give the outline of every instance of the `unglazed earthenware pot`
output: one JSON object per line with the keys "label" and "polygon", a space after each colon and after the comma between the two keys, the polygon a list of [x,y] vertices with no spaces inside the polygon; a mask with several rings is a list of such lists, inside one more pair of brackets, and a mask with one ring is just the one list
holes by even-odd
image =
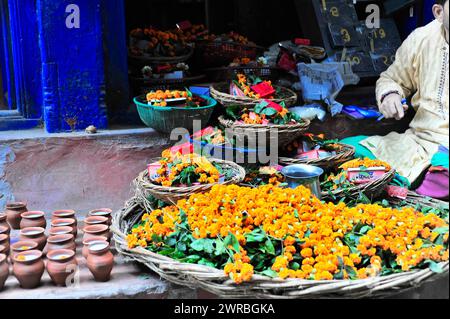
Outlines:
{"label": "unglazed earthenware pot", "polygon": [[9,266],[7,260],[7,256],[4,254],[0,254],[0,291],[2,291],[4,287],[5,282],[9,275]]}
{"label": "unglazed earthenware pot", "polygon": [[10,234],[10,227],[8,226],[0,226],[0,234],[5,234],[9,236]]}
{"label": "unglazed earthenware pot", "polygon": [[47,223],[45,217],[45,213],[41,211],[29,211],[21,214],[21,218],[20,227],[22,229],[32,227],[41,227],[45,229],[47,225]]}
{"label": "unglazed earthenware pot", "polygon": [[21,287],[25,289],[32,289],[37,287],[40,285],[41,279],[45,269],[44,263],[42,259],[42,252],[37,250],[32,250],[17,254],[14,259],[13,271],[20,284]]}
{"label": "unglazed earthenware pot", "polygon": [[76,212],[73,210],[57,210],[52,213],[52,220],[57,219],[72,219],[77,220],[76,217]]}
{"label": "unglazed earthenware pot", "polygon": [[66,282],[68,277],[76,271],[77,266],[77,262],[75,257],[75,253],[73,250],[63,249],[56,250],[50,251],[47,255],[48,262],[47,263],[46,268],[54,284],[58,286],[67,286]]}
{"label": "unglazed earthenware pot", "polygon": [[[5,246],[4,245],[0,245],[0,254],[4,254],[7,255],[7,250]],[[9,250],[8,251],[9,253]]]}
{"label": "unglazed earthenware pot", "polygon": [[45,234],[45,229],[41,227],[31,227],[27,228],[21,229],[20,234],[19,236],[20,240],[28,241],[33,241],[37,243],[38,245],[37,249],[41,251],[43,250],[46,244],[47,238]]}
{"label": "unglazed earthenware pot", "polygon": [[[6,227],[10,230],[11,229],[10,226],[7,221],[7,215],[4,213],[0,213],[0,227],[2,226]],[[9,235],[9,232],[8,233]]]}
{"label": "unglazed earthenware pot", "polygon": [[102,242],[97,242],[94,244],[89,245],[89,254],[87,260],[87,265],[94,277],[95,281],[104,282],[109,281],[111,272],[113,268],[114,262],[114,257],[110,250],[109,244],[106,240]]}
{"label": "unglazed earthenware pot", "polygon": [[89,216],[84,220],[85,226],[92,225],[98,225],[103,224],[109,226],[109,221],[108,217],[102,216]]}
{"label": "unglazed earthenware pot", "polygon": [[38,244],[34,241],[26,240],[28,241],[19,241],[12,244],[11,245],[11,250],[10,248],[11,256],[10,254],[11,260],[11,262],[14,263],[14,259],[17,254],[27,251],[33,250],[37,250]]}
{"label": "unglazed earthenware pot", "polygon": [[6,255],[9,256],[10,250],[10,239],[9,235],[4,234],[0,234],[0,245],[4,246],[5,252]]}
{"label": "unglazed earthenware pot", "polygon": [[88,216],[100,216],[107,217],[108,219],[108,225],[111,225],[112,215],[111,217],[112,211],[112,210],[108,208],[102,208],[98,209],[92,210],[88,213]]}
{"label": "unglazed earthenware pot", "polygon": [[108,226],[106,225],[100,224],[102,225],[89,225],[84,227],[83,229],[84,233],[83,240],[84,241],[89,238],[95,236],[103,236],[107,237],[108,241],[110,240],[111,234]]}
{"label": "unglazed earthenware pot", "polygon": [[92,236],[82,242],[83,243],[82,254],[85,259],[87,259],[89,254],[89,245],[93,243],[103,242],[107,241],[107,237],[103,236]]}
{"label": "unglazed earthenware pot", "polygon": [[11,228],[16,230],[20,229],[21,215],[23,213],[27,211],[26,203],[22,202],[11,202],[6,205],[6,210],[5,212],[7,216],[7,220]]}
{"label": "unglazed earthenware pot", "polygon": [[57,235],[48,237],[47,242],[47,252],[49,253],[54,250],[62,250],[60,249],[71,250],[75,252],[76,252],[76,245],[74,240],[74,236],[71,234],[64,234],[62,235]]}
{"label": "unglazed earthenware pot", "polygon": [[72,227],[72,233],[76,239],[78,231],[77,226],[77,222],[75,219],[71,218],[58,218],[52,220],[51,223],[52,228],[64,226],[67,226]]}
{"label": "unglazed earthenware pot", "polygon": [[73,235],[73,227],[69,226],[62,226],[58,227],[51,227],[49,231],[49,235],[52,236],[58,235],[71,234]]}

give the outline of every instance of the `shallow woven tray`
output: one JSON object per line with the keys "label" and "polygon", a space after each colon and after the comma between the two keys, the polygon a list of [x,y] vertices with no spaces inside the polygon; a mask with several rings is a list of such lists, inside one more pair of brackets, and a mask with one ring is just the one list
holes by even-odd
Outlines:
{"label": "shallow woven tray", "polygon": [[[255,99],[248,97],[244,97],[234,96],[228,93],[230,84],[228,83],[221,83],[217,84],[210,85],[210,93],[212,97],[225,107],[233,105],[239,105],[243,107],[253,107],[259,103],[263,101],[263,99]],[[280,91],[276,99],[268,100],[277,103],[285,102],[287,107],[295,105],[297,101],[297,94],[293,91],[287,88],[279,86],[273,86]]]}
{"label": "shallow woven tray", "polygon": [[113,231],[116,248],[120,253],[146,266],[163,278],[176,284],[196,288],[201,288],[220,297],[233,298],[270,298],[283,299],[316,298],[343,298],[386,297],[417,287],[427,281],[434,280],[449,272],[449,262],[439,263],[444,273],[438,274],[428,269],[418,270],[384,276],[373,277],[368,279],[319,281],[295,279],[274,279],[259,275],[254,275],[251,282],[236,285],[229,277],[225,275],[223,270],[201,265],[183,263],[162,255],[157,254],[140,247],[129,249],[126,242],[126,236],[145,211],[143,206],[137,198],[132,198],[126,205],[124,209],[113,214],[113,218],[111,230]]}
{"label": "shallow woven tray", "polygon": [[[253,136],[257,138],[259,134],[265,134],[267,146],[278,141],[278,145],[281,146],[286,145],[300,137],[310,126],[310,121],[306,120],[302,123],[287,125],[282,125],[270,124],[266,125],[258,124],[243,124],[237,123],[222,116],[218,118],[220,124],[226,128],[231,129],[239,142],[244,143],[249,137]],[[276,133],[277,139],[271,137],[271,132]]]}
{"label": "shallow woven tray", "polygon": [[186,61],[190,59],[194,53],[194,49],[190,46],[188,46],[186,52],[186,54],[180,56],[170,57],[159,57],[151,56],[145,53],[144,52],[142,56],[138,56],[132,55],[129,51],[129,59],[131,59],[131,62],[145,63],[156,64],[166,64],[166,63],[170,64],[181,63]]}
{"label": "shallow woven tray", "polygon": [[338,143],[341,147],[339,151],[338,150],[336,155],[324,158],[316,159],[305,160],[285,157],[279,157],[279,164],[282,165],[307,164],[317,166],[327,170],[333,168],[337,167],[342,164],[352,159],[355,152],[354,146],[343,144]]}
{"label": "shallow woven tray", "polygon": [[345,196],[348,197],[353,197],[357,198],[361,192],[370,199],[376,198],[380,196],[384,191],[385,187],[389,184],[394,177],[396,172],[394,169],[392,169],[379,178],[374,180],[371,182],[360,185],[343,190],[336,190],[331,192],[332,196],[327,192],[322,191],[322,200],[330,200],[339,199]]}
{"label": "shallow woven tray", "polygon": [[144,201],[148,209],[151,209],[151,203],[147,200],[148,195],[152,195],[156,198],[170,204],[175,204],[178,200],[187,198],[194,193],[204,192],[210,190],[214,185],[219,184],[227,185],[230,184],[237,184],[243,181],[245,177],[245,169],[233,162],[210,158],[210,162],[218,164],[223,168],[230,168],[233,170],[234,174],[232,178],[221,183],[205,184],[187,187],[166,187],[155,184],[150,180],[148,170],[146,170],[140,173],[133,183],[136,191],[136,195]]}

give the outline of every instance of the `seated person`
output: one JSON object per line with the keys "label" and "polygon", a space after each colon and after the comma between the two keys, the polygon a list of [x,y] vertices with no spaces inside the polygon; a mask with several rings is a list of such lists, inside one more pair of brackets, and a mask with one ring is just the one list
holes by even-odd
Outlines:
{"label": "seated person", "polygon": [[[402,134],[393,132],[385,136],[361,137],[357,139],[350,139],[350,144],[356,144],[357,149],[389,163],[415,187],[421,185],[416,191],[421,194],[438,198],[448,198],[448,158],[449,134],[449,0],[437,0],[433,8],[433,12],[436,19],[427,25],[417,29],[407,38],[397,52],[395,62],[382,74],[376,85],[376,95],[380,112],[387,118],[403,119],[405,112],[402,103],[402,99],[411,97],[411,104],[416,112],[408,130]],[[428,172],[423,183],[423,175],[431,166],[433,170]]]}

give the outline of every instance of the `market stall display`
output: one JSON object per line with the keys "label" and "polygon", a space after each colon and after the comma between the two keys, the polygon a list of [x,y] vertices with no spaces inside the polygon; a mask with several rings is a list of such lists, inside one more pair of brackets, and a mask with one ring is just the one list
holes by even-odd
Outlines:
{"label": "market stall display", "polygon": [[150,195],[159,200],[172,204],[195,193],[207,191],[217,184],[234,184],[239,183],[245,178],[245,170],[241,167],[233,162],[216,159],[208,159],[195,153],[183,155],[179,153],[172,154],[169,149],[162,152],[162,158],[149,165],[148,169],[139,174],[134,183],[137,195],[146,202],[148,207],[152,207],[148,199]]}
{"label": "market stall display", "polygon": [[319,201],[306,188],[284,189],[270,185],[252,188],[229,185],[217,185],[204,194],[194,194],[190,197],[162,210],[146,211],[137,198],[130,200],[124,209],[113,216],[113,228],[117,249],[123,254],[146,265],[162,277],[177,284],[193,286],[204,289],[222,297],[243,298],[249,297],[284,298],[338,297],[351,298],[388,296],[410,288],[448,271],[448,209],[416,211],[413,207],[392,207],[382,204],[361,204],[351,207],[343,203],[335,204]]}

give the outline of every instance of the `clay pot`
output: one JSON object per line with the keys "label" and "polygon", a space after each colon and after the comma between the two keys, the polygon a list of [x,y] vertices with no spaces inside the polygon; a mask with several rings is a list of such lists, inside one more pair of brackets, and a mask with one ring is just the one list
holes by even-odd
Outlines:
{"label": "clay pot", "polygon": [[61,235],[57,235],[48,237],[47,242],[47,249],[48,253],[49,253],[55,250],[62,250],[60,249],[71,250],[75,252],[76,252],[76,245],[74,240],[74,236],[71,234],[65,234]]}
{"label": "clay pot", "polygon": [[4,245],[0,245],[0,254],[3,254],[7,255],[7,250],[5,246]]}
{"label": "clay pot", "polygon": [[87,239],[82,242],[83,243],[82,254],[86,260],[89,254],[89,248],[88,246],[93,243],[103,242],[107,241],[107,237],[103,236],[93,236]]}
{"label": "clay pot", "polygon": [[76,239],[78,231],[77,228],[77,222],[75,219],[71,218],[59,218],[51,221],[51,224],[52,228],[66,226],[72,227],[72,233]]}
{"label": "clay pot", "polygon": [[43,250],[46,244],[47,238],[45,234],[45,229],[40,227],[28,227],[30,228],[25,228],[20,231],[20,235],[19,236],[20,240],[27,241],[33,241],[37,243],[38,245],[37,249],[41,251]]}
{"label": "clay pot", "polygon": [[75,253],[73,250],[63,249],[57,249],[59,250],[54,250],[48,253],[47,256],[48,260],[46,268],[54,284],[58,286],[67,286],[66,281],[69,276],[74,272],[78,264],[75,257]]}
{"label": "clay pot", "polygon": [[52,227],[49,232],[50,237],[51,236],[69,234],[73,234],[73,227],[67,226],[61,226],[59,227]]}
{"label": "clay pot", "polygon": [[96,225],[103,224],[109,226],[109,221],[108,217],[102,216],[88,216],[84,221],[86,226],[91,225]]}
{"label": "clay pot", "polygon": [[29,241],[19,241],[11,245],[11,259],[12,263],[14,263],[14,259],[16,255],[23,252],[32,250],[36,250],[38,245],[36,242],[28,240]]}
{"label": "clay pot", "polygon": [[7,221],[12,229],[16,229],[14,230],[20,229],[21,215],[23,213],[27,211],[26,203],[20,202],[11,202],[13,203],[8,203],[6,206],[6,210],[5,212],[7,216]]}
{"label": "clay pot", "polygon": [[112,210],[108,208],[102,208],[98,209],[92,210],[88,213],[88,216],[100,216],[107,217],[108,219],[108,225],[111,225],[112,218],[111,213],[112,215]]}
{"label": "clay pot", "polygon": [[103,236],[107,238],[108,242],[111,237],[111,233],[108,226],[103,224],[101,225],[93,225],[85,226],[83,230],[84,232],[83,241],[84,241],[94,236]]}
{"label": "clay pot", "polygon": [[87,260],[87,265],[94,277],[95,281],[105,282],[110,280],[110,276],[114,263],[114,257],[110,250],[109,244],[106,240],[102,242],[97,242],[94,244],[89,245],[89,252]]}
{"label": "clay pot", "polygon": [[10,234],[10,228],[5,226],[0,226],[0,234],[5,234],[9,236]]}
{"label": "clay pot", "polygon": [[45,213],[41,211],[27,211],[29,212],[22,213],[21,216],[20,228],[22,229],[32,227],[41,227],[45,229],[47,225],[47,223],[45,217]]}
{"label": "clay pot", "polygon": [[8,228],[9,230],[8,234],[10,233],[10,229],[11,229],[7,221],[7,215],[3,213],[0,213],[0,227],[3,227],[1,226]]}
{"label": "clay pot", "polygon": [[0,254],[0,291],[2,291],[4,287],[5,282],[9,275],[9,266],[7,262],[7,256],[4,254]]}
{"label": "clay pot", "polygon": [[73,210],[57,210],[52,213],[52,220],[57,219],[72,219],[76,220],[76,212]]}
{"label": "clay pot", "polygon": [[5,251],[5,255],[9,256],[10,250],[10,237],[8,235],[4,234],[0,234],[0,245],[4,246]]}
{"label": "clay pot", "polygon": [[25,289],[32,289],[37,287],[40,285],[41,279],[45,269],[44,263],[42,259],[42,252],[37,250],[32,250],[17,254],[14,259],[13,271],[20,284],[21,287]]}

